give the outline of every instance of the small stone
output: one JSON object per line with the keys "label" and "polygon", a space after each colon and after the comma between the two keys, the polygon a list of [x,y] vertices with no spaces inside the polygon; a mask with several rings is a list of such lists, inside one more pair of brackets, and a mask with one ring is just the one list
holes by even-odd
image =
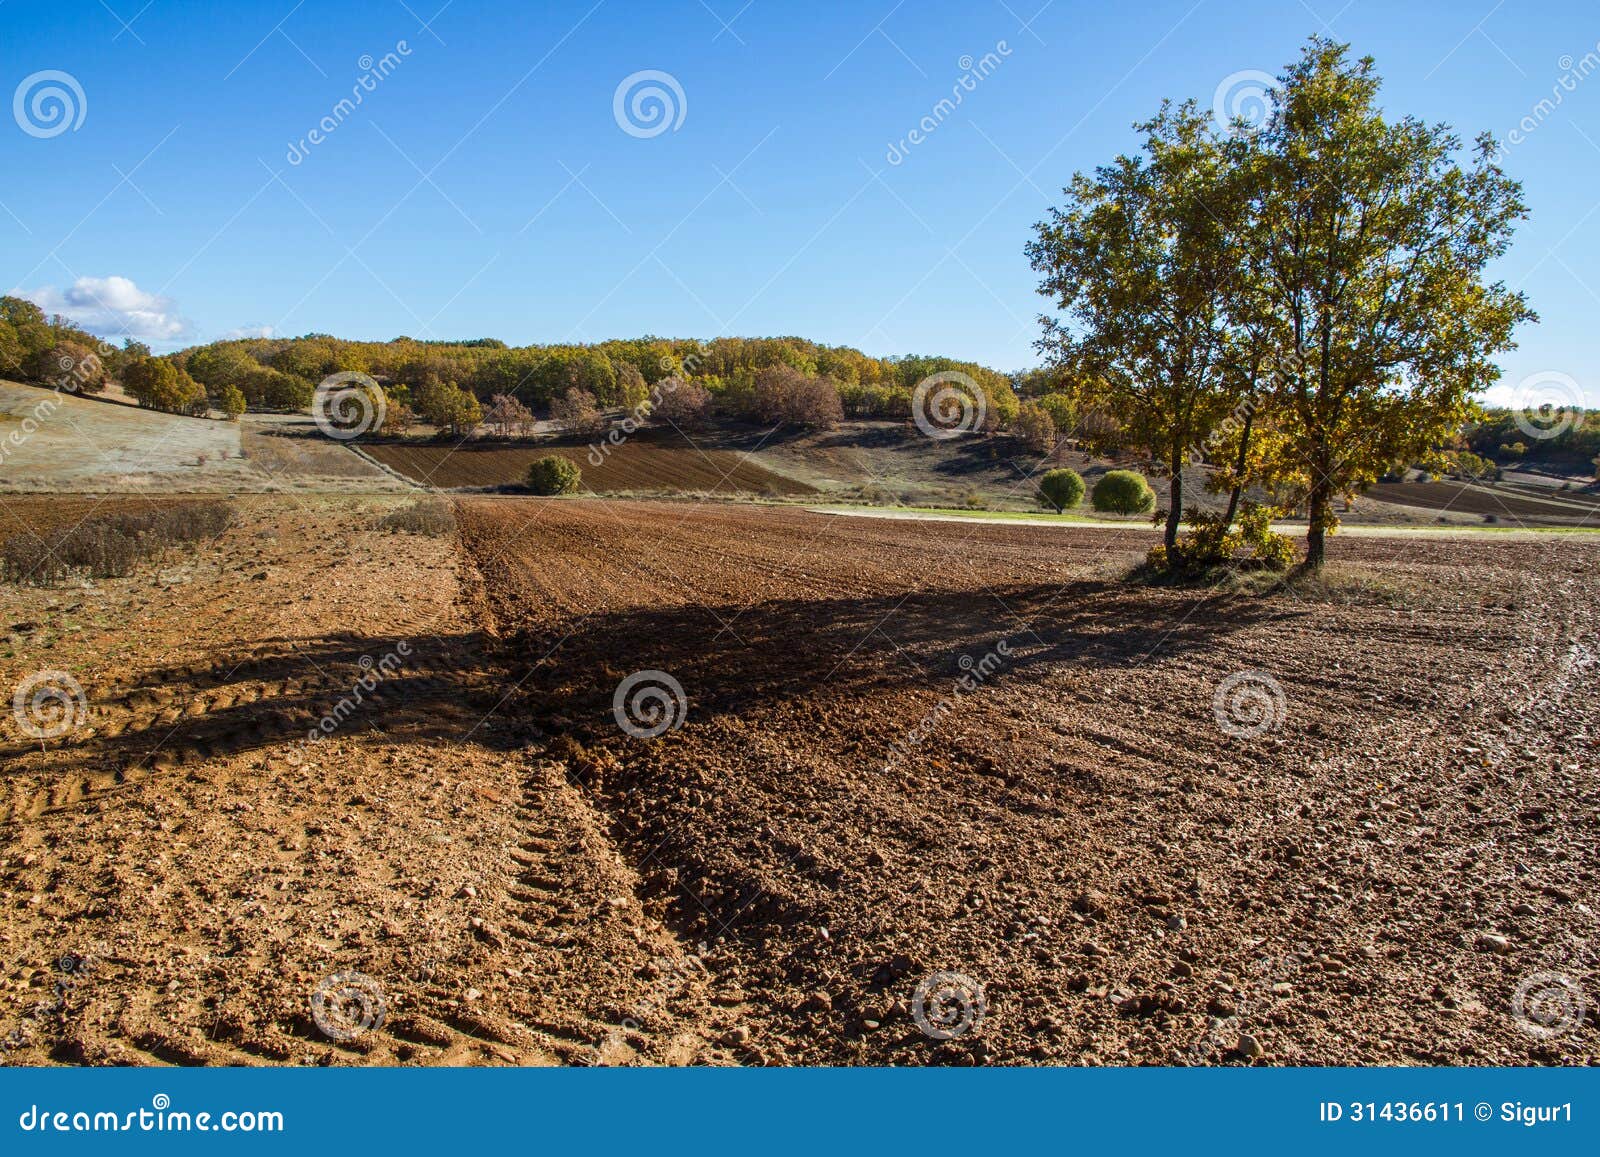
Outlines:
{"label": "small stone", "polygon": [[1173,976],[1181,978],[1188,978],[1193,976],[1194,969],[1192,965],[1185,961],[1180,960],[1173,963],[1171,971]]}
{"label": "small stone", "polygon": [[821,990],[817,990],[808,996],[803,1007],[803,1011],[830,1011],[833,1007],[833,1000],[828,992]]}
{"label": "small stone", "polygon": [[465,999],[469,1002],[475,1002],[482,999],[483,995],[481,991],[475,988],[469,988],[464,995]]}
{"label": "small stone", "polygon": [[474,885],[469,884],[463,886],[458,893],[460,897],[472,899],[478,897],[478,891]]}
{"label": "small stone", "polygon": [[1505,954],[1511,952],[1511,944],[1509,939],[1503,935],[1491,933],[1483,933],[1477,937],[1477,947],[1481,950],[1501,954]]}
{"label": "small stone", "polygon": [[1520,917],[1529,917],[1537,915],[1537,909],[1533,906],[1525,902],[1517,904],[1513,910],[1513,915]]}
{"label": "small stone", "polygon": [[1188,925],[1185,917],[1177,914],[1167,916],[1166,924],[1169,929],[1175,931],[1180,931],[1186,929]]}
{"label": "small stone", "polygon": [[1265,1049],[1256,1037],[1248,1034],[1244,1034],[1240,1036],[1236,1051],[1245,1058],[1253,1059],[1265,1056]]}
{"label": "small stone", "polygon": [[744,1045],[750,1040],[751,1034],[748,1027],[741,1025],[731,1029],[722,1036],[722,1043],[731,1046]]}

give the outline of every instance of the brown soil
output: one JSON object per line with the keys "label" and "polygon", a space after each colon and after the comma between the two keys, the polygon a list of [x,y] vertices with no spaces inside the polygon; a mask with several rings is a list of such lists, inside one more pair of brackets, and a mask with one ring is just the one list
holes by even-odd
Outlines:
{"label": "brown soil", "polygon": [[362,448],[375,459],[419,483],[440,488],[489,488],[521,484],[532,461],[550,454],[560,454],[577,464],[582,472],[582,489],[591,493],[649,492],[784,496],[815,493],[812,486],[773,471],[734,450],[699,449],[681,440],[641,435],[614,448],[597,467],[591,460],[586,445],[500,446],[469,443],[458,446],[375,443]]}
{"label": "brown soil", "polygon": [[[1588,543],[1337,539],[1327,580],[1266,596],[1129,585],[1119,577],[1148,544],[1137,532],[825,518],[799,510],[666,503],[464,498],[458,539],[387,535],[372,528],[396,498],[242,498],[239,523],[216,543],[134,578],[78,589],[0,589],[0,686],[55,668],[79,679],[93,712],[75,732],[42,745],[3,720],[0,1041],[16,1063],[1225,1063],[1249,1033],[1273,1063],[1586,1063],[1600,1053],[1593,942],[1600,803],[1594,787],[1596,570]],[[956,1040],[931,1041],[910,1018],[917,983],[936,971],[960,972],[982,986],[986,1016]],[[612,714],[619,681],[652,668],[680,681],[688,702],[682,726],[651,740],[625,735]],[[1241,670],[1269,673],[1284,693],[1281,725],[1251,739],[1224,735],[1212,710],[1218,683]],[[384,996],[385,1019],[350,1041],[331,1040],[310,1014],[317,984],[349,971],[365,974]],[[1563,974],[1589,993],[1585,1018],[1548,1037],[1526,1032],[1513,1012],[1517,987],[1544,972]],[[404,662],[349,711],[353,687],[405,643]],[[21,518],[49,518],[44,500],[7,500]],[[307,745],[306,731],[336,713],[332,737]]]}

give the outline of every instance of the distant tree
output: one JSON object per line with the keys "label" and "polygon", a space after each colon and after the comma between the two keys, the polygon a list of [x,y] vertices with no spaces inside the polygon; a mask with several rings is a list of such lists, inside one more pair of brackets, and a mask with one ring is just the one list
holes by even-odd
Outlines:
{"label": "distant tree", "polygon": [[123,369],[133,362],[152,356],[152,351],[148,345],[130,337],[125,339],[120,349],[115,349],[107,344],[102,344],[100,353],[107,375],[111,377],[119,377]]}
{"label": "distant tree", "polygon": [[1058,513],[1077,507],[1085,495],[1085,484],[1082,478],[1076,471],[1066,468],[1058,468],[1046,472],[1040,479],[1038,497],[1040,504],[1053,509]]}
{"label": "distant tree", "polygon": [[812,377],[788,365],[778,365],[767,368],[757,373],[754,384],[754,405],[757,418],[762,422],[792,425],[809,428],[832,428],[844,419],[838,384],[829,379]]}
{"label": "distant tree", "polygon": [[247,402],[242,392],[234,385],[224,384],[213,393],[212,399],[217,409],[221,410],[229,420],[238,420],[247,410]]}
{"label": "distant tree", "polygon": [[514,397],[506,394],[497,394],[491,400],[491,404],[484,413],[483,423],[501,436],[524,436],[533,429],[534,416],[529,409]]}
{"label": "distant tree", "polygon": [[123,372],[122,384],[141,406],[170,413],[203,414],[207,404],[204,388],[168,359],[151,357],[132,362]]}
{"label": "distant tree", "polygon": [[381,431],[386,434],[402,434],[411,429],[419,417],[409,404],[395,399],[391,395],[391,399],[386,403]]}
{"label": "distant tree", "polygon": [[594,395],[580,388],[571,388],[551,403],[551,417],[568,432],[583,436],[590,436],[603,431],[606,425],[604,416],[598,407]]}
{"label": "distant tree", "polygon": [[62,341],[32,354],[24,367],[24,374],[31,380],[69,391],[89,394],[98,393],[106,385],[106,371],[98,353],[76,342]]}
{"label": "distant tree", "polygon": [[1076,409],[1071,398],[1063,393],[1047,393],[1037,398],[1034,403],[1048,415],[1053,423],[1058,440],[1070,436],[1076,425]]}
{"label": "distant tree", "polygon": [[207,387],[214,390],[224,385],[231,385],[243,389],[244,378],[264,368],[240,346],[235,344],[219,344],[200,347],[190,352],[184,367],[190,375]]}
{"label": "distant tree", "polygon": [[256,365],[234,383],[245,396],[250,407],[257,409],[295,411],[310,408],[315,387],[308,381],[268,367]]}
{"label": "distant tree", "polygon": [[677,379],[666,379],[656,385],[657,395],[651,410],[652,417],[684,430],[702,427],[710,420],[711,394],[705,387],[693,381]]}
{"label": "distant tree", "polygon": [[649,387],[641,371],[631,363],[624,362],[617,368],[617,381],[618,401],[626,409],[633,411],[648,402],[650,395]]}
{"label": "distant tree", "polygon": [[1057,429],[1054,420],[1041,406],[1033,402],[1024,402],[1020,407],[1018,415],[1013,424],[1013,433],[1030,449],[1041,454],[1049,454],[1054,450],[1057,442]]}
{"label": "distant tree", "polygon": [[467,434],[483,420],[483,410],[475,397],[452,382],[428,384],[413,390],[413,407],[424,421],[453,435]]}
{"label": "distant tree", "polygon": [[26,355],[22,342],[14,326],[5,321],[0,321],[0,376],[11,376],[19,374]]}
{"label": "distant tree", "polygon": [[552,496],[576,492],[581,484],[581,469],[568,458],[558,455],[547,455],[536,460],[530,465],[526,478],[526,485],[535,495]]}

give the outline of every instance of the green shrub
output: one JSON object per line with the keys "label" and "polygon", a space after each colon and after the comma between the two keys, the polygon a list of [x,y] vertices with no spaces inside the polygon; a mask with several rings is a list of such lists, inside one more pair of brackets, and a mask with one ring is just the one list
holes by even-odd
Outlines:
{"label": "green shrub", "polygon": [[1191,508],[1184,513],[1189,529],[1171,552],[1163,546],[1154,547],[1147,556],[1147,563],[1152,569],[1176,574],[1205,572],[1209,568],[1221,566],[1242,569],[1280,571],[1287,570],[1294,560],[1293,540],[1271,529],[1271,520],[1280,513],[1275,507],[1245,502],[1240,510],[1236,529],[1226,526],[1223,515]]}
{"label": "green shrub", "polygon": [[581,469],[567,458],[559,455],[547,455],[532,462],[526,477],[526,484],[534,494],[548,496],[572,493],[578,490],[581,480]]}
{"label": "green shrub", "polygon": [[1045,472],[1040,481],[1037,498],[1041,505],[1053,509],[1058,513],[1077,507],[1085,495],[1085,483],[1077,472],[1068,468],[1058,468]]}
{"label": "green shrub", "polygon": [[1156,503],[1156,496],[1143,475],[1135,471],[1113,470],[1103,476],[1093,488],[1092,503],[1095,511],[1123,514],[1140,514],[1152,511]]}

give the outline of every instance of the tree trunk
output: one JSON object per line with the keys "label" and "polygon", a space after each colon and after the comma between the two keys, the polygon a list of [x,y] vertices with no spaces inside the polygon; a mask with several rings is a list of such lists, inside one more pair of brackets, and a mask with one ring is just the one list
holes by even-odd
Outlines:
{"label": "tree trunk", "polygon": [[1235,465],[1235,473],[1236,483],[1231,492],[1225,520],[1224,533],[1230,532],[1237,515],[1244,488],[1242,481],[1247,462],[1249,445],[1255,409],[1251,408],[1247,413],[1241,436],[1241,442]]}
{"label": "tree trunk", "polygon": [[1169,492],[1169,508],[1167,514],[1164,543],[1169,552],[1174,550],[1177,543],[1178,529],[1182,519],[1183,489],[1181,460],[1172,470]]}
{"label": "tree trunk", "polygon": [[1324,482],[1318,481],[1313,487],[1310,496],[1308,510],[1310,524],[1307,539],[1307,556],[1303,567],[1308,570],[1319,570],[1325,563],[1326,520],[1331,498],[1330,487]]}

